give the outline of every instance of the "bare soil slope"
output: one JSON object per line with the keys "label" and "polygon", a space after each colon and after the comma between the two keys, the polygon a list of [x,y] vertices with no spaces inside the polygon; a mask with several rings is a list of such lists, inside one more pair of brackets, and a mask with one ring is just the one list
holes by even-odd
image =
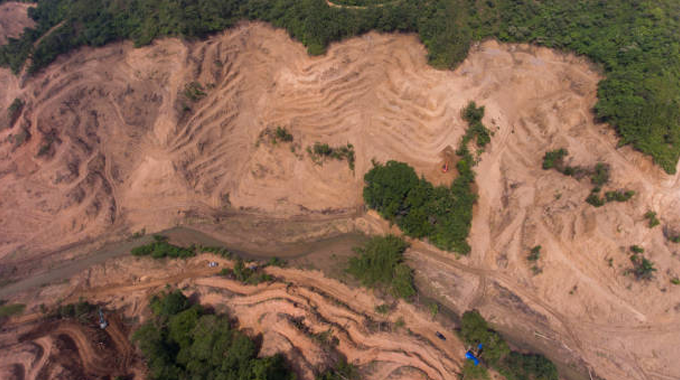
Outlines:
{"label": "bare soil slope", "polygon": [[34,6],[35,4],[14,2],[6,2],[0,5],[0,45],[5,44],[8,38],[18,38],[25,27],[32,27],[35,23],[27,16],[27,9]]}
{"label": "bare soil slope", "polygon": [[[246,24],[202,42],[185,43],[169,38],[139,50],[124,42],[95,50],[85,49],[63,58],[23,84],[6,71],[0,71],[0,82],[7,83],[0,110],[18,96],[27,100],[26,108],[13,128],[0,132],[0,258],[13,266],[76,242],[145,228],[152,232],[178,223],[217,221],[231,209],[244,209],[281,217],[349,212],[361,205],[362,178],[373,160],[401,159],[439,183],[449,180],[438,171],[448,146],[456,146],[465,126],[458,112],[470,99],[486,107],[485,124],[496,132],[477,169],[479,194],[471,235],[472,255],[463,261],[419,243],[408,253],[418,269],[419,280],[459,312],[476,306],[497,323],[545,345],[546,349],[585,363],[609,379],[670,379],[680,377],[680,338],[675,327],[680,319],[680,288],[669,281],[680,273],[676,246],[664,239],[664,230],[680,229],[679,178],[665,175],[646,158],[628,148],[617,148],[615,137],[606,126],[595,124],[591,110],[595,99],[598,73],[581,58],[542,48],[486,42],[475,49],[455,72],[437,71],[426,65],[425,50],[414,36],[369,34],[332,46],[326,56],[312,58],[283,32],[261,24]],[[540,168],[544,151],[561,147],[569,149],[573,164],[592,165],[601,160],[612,165],[612,182],[606,189],[627,188],[638,192],[631,201],[595,208],[583,202],[593,185]],[[352,143],[358,153],[354,173],[345,162],[329,161],[322,166],[314,164],[303,150],[317,141],[336,145]],[[636,282],[622,273],[631,266],[626,249],[634,243],[643,246],[658,270],[652,282]],[[295,146],[260,139],[263,129],[284,126],[293,133]],[[543,245],[542,274],[533,275],[525,258],[530,247]],[[381,233],[389,228],[369,215],[356,221],[358,228]],[[643,215],[649,208],[659,212],[663,227],[647,228]],[[207,95],[194,101],[184,91],[190,82],[200,82]],[[30,132],[30,138],[17,144],[22,129]]]}

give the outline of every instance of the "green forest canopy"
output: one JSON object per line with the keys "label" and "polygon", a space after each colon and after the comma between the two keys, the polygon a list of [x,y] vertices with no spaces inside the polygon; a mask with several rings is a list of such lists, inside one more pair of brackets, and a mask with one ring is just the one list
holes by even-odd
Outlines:
{"label": "green forest canopy", "polygon": [[[621,144],[630,144],[649,155],[669,173],[673,173],[680,154],[680,20],[680,2],[673,0],[542,0],[395,0],[365,9],[331,8],[322,0],[42,0],[28,13],[37,23],[35,29],[27,29],[21,37],[0,48],[0,64],[19,72],[29,56],[33,58],[27,72],[32,73],[48,65],[59,55],[82,45],[99,46],[115,40],[130,39],[139,47],[161,36],[202,37],[232,26],[240,19],[263,20],[288,30],[291,36],[305,44],[311,54],[323,54],[328,43],[373,30],[415,32],[426,46],[430,63],[438,68],[453,68],[466,57],[472,42],[488,38],[509,42],[528,42],[585,55],[602,66],[607,76],[599,85],[595,113],[600,120],[612,124],[619,133]],[[33,43],[60,22],[64,22],[34,48]],[[374,1],[355,1],[369,5]]]}
{"label": "green forest canopy", "polygon": [[200,305],[191,305],[180,290],[154,297],[149,303],[154,317],[141,326],[133,335],[133,340],[138,345],[146,360],[150,379],[192,379],[239,380],[243,379],[272,380],[292,380],[296,378],[281,355],[258,357],[259,349],[253,340],[241,331],[235,328],[228,316],[207,313]]}

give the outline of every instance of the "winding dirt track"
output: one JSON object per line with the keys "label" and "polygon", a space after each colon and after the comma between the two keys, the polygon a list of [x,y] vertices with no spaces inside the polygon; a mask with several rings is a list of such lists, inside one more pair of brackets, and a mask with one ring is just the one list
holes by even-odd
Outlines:
{"label": "winding dirt track", "polygon": [[[311,58],[282,31],[260,24],[245,24],[202,42],[184,43],[170,38],[136,51],[129,43],[112,44],[100,49],[84,49],[61,58],[45,71],[22,83],[5,70],[0,70],[0,109],[6,108],[16,96],[26,100],[26,107],[14,127],[0,131],[0,225],[0,261],[8,268],[31,262],[44,266],[39,258],[79,242],[120,236],[146,228],[149,233],[182,223],[199,224],[219,238],[219,223],[230,208],[282,218],[325,216],[351,212],[361,206],[362,177],[374,160],[403,160],[435,183],[448,183],[452,178],[439,172],[443,153],[456,145],[465,128],[459,112],[471,99],[486,107],[485,124],[495,133],[476,170],[479,193],[470,239],[473,254],[456,262],[450,255],[416,243],[408,253],[420,285],[458,313],[475,306],[505,332],[527,337],[528,343],[573,365],[585,365],[607,379],[653,379],[680,378],[680,338],[672,326],[680,321],[680,288],[669,282],[680,274],[677,245],[668,242],[663,231],[680,231],[680,183],[677,176],[667,176],[643,156],[626,147],[620,148],[610,128],[593,122],[598,71],[582,59],[537,47],[486,42],[474,48],[466,61],[455,71],[437,71],[426,65],[426,52],[415,36],[370,34],[333,45],[325,56]],[[548,149],[568,148],[570,165],[592,166],[600,160],[611,165],[611,181],[604,190],[631,189],[637,193],[631,201],[594,208],[584,202],[593,184],[541,169],[541,158]],[[338,160],[316,165],[306,156],[305,148],[317,141],[336,145],[352,143],[357,153],[355,171]],[[640,244],[658,269],[654,281],[640,283],[623,274],[630,266],[627,247]],[[264,129],[285,126],[294,135],[294,144],[274,144],[260,138]],[[370,214],[356,218],[351,227],[375,234],[391,228]],[[529,248],[542,245],[541,273],[534,276],[526,259]],[[194,81],[202,84],[207,96],[194,101],[185,95],[185,86]],[[648,210],[658,211],[663,225],[649,230],[643,215]],[[32,138],[19,146],[13,142],[23,128]]]}

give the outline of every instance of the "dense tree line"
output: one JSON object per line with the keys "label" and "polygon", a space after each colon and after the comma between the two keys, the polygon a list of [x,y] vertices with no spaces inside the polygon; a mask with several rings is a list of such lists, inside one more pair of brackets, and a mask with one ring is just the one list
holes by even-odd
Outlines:
{"label": "dense tree line", "polygon": [[[82,45],[99,46],[114,40],[131,39],[140,47],[161,36],[201,37],[228,28],[241,19],[263,20],[288,30],[291,35],[306,45],[310,54],[322,54],[330,42],[374,30],[417,32],[428,50],[430,63],[439,68],[453,68],[466,57],[472,42],[491,37],[510,42],[528,42],[582,54],[601,65],[607,77],[599,84],[596,114],[601,120],[613,124],[619,133],[621,144],[630,144],[649,155],[669,173],[673,173],[680,154],[680,32],[680,2],[673,0],[642,1],[638,0],[582,1],[547,0],[439,0],[391,1],[363,9],[331,8],[322,0],[40,0],[37,8],[29,9],[29,14],[37,23],[35,29],[27,29],[21,37],[0,48],[0,64],[18,72],[28,57],[33,56],[28,72],[35,72],[50,63],[60,54]],[[368,0],[343,0],[344,4],[374,4]],[[34,48],[33,44],[50,29],[60,24]]]}
{"label": "dense tree line", "polygon": [[483,363],[495,369],[508,380],[558,380],[558,373],[554,364],[544,356],[539,354],[526,354],[511,350],[502,336],[492,329],[477,311],[468,311],[463,314],[461,322],[460,335],[466,344],[475,347],[481,343],[483,348],[480,357]]}
{"label": "dense tree line", "polygon": [[149,371],[149,378],[166,380],[181,379],[245,380],[291,380],[296,378],[281,355],[258,357],[259,349],[253,340],[232,325],[232,321],[225,315],[210,314],[199,305],[191,305],[186,297],[178,290],[171,293],[153,297],[150,304],[154,316],[134,333],[133,338],[145,357]]}

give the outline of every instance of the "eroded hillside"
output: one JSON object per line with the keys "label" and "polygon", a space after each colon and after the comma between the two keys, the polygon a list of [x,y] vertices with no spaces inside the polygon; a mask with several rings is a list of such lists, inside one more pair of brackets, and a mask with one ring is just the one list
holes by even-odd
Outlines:
{"label": "eroded hillside", "polygon": [[[79,242],[123,235],[146,228],[147,233],[182,223],[219,221],[235,209],[281,217],[352,213],[361,205],[362,178],[372,161],[402,160],[436,183],[447,183],[454,174],[441,172],[442,155],[456,145],[465,128],[459,112],[471,99],[486,107],[485,124],[493,130],[492,142],[476,168],[479,195],[470,238],[473,253],[461,260],[418,243],[409,252],[420,280],[458,312],[476,306],[497,324],[522,333],[527,339],[613,379],[671,379],[680,376],[677,326],[680,310],[680,288],[670,282],[680,274],[675,245],[663,235],[680,230],[677,177],[665,175],[650,160],[628,148],[619,148],[609,127],[594,123],[591,110],[596,98],[597,70],[580,58],[542,48],[486,42],[476,48],[456,71],[437,71],[426,64],[426,52],[414,36],[370,34],[332,46],[326,56],[312,58],[283,32],[262,24],[246,24],[202,42],[161,41],[137,50],[129,43],[117,43],[98,49],[84,49],[59,59],[45,71],[24,80],[0,70],[0,83],[8,83],[0,98],[3,110],[17,97],[26,102],[13,126],[0,132],[0,225],[0,258],[6,265],[16,265]],[[628,188],[637,192],[630,201],[596,208],[584,202],[592,187],[590,181],[540,169],[545,151],[566,147],[573,165],[594,166],[599,160],[612,166],[608,189]],[[353,172],[343,160],[315,164],[305,150],[316,142],[337,146],[352,143],[357,154]],[[627,247],[640,244],[658,269],[652,281],[637,281],[622,273],[631,266]],[[356,219],[357,228],[380,233],[390,228],[370,215]],[[281,126],[292,133],[293,143],[273,142],[262,132]],[[542,245],[541,273],[533,273],[526,258],[532,246]],[[649,229],[644,213],[654,209],[663,224]],[[220,228],[202,227],[218,236]]]}

